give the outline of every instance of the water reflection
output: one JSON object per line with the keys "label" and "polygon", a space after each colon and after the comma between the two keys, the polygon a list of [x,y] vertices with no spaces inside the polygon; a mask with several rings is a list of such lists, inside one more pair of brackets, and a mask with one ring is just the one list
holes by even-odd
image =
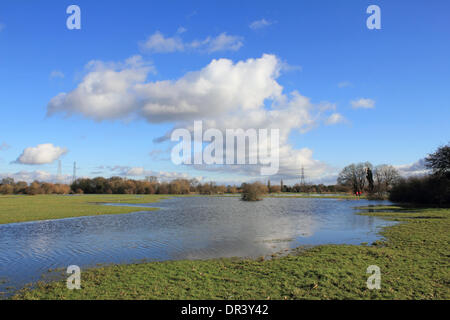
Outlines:
{"label": "water reflection", "polygon": [[342,243],[355,244],[376,241],[378,227],[393,223],[373,217],[355,215],[353,207],[359,205],[368,205],[367,201],[346,201],[331,199],[272,198],[257,202],[242,202],[238,198],[202,197],[169,199],[149,206],[161,207],[160,211],[144,211],[132,214],[85,217],[4,225],[0,225],[0,279],[8,277],[8,285],[22,285],[27,282],[35,281],[50,268],[65,268],[70,265],[93,266],[99,263],[125,263],[139,260],[202,259],[218,257],[256,257],[303,245],[311,245],[331,243]]}

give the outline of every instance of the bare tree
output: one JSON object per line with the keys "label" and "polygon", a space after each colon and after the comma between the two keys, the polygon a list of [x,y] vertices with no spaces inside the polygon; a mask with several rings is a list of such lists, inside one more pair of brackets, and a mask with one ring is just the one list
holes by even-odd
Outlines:
{"label": "bare tree", "polygon": [[367,167],[371,170],[373,166],[369,161],[364,163],[352,164],[344,168],[340,173],[337,180],[338,184],[347,186],[351,187],[354,193],[360,192],[364,190],[366,185],[366,177]]}
{"label": "bare tree", "polygon": [[385,195],[400,178],[400,176],[398,172],[393,166],[384,164],[378,166],[373,170],[375,171],[376,189],[377,193],[381,196]]}
{"label": "bare tree", "polygon": [[14,179],[9,177],[5,177],[7,178],[3,178],[0,183],[0,185],[13,185],[14,183]]}

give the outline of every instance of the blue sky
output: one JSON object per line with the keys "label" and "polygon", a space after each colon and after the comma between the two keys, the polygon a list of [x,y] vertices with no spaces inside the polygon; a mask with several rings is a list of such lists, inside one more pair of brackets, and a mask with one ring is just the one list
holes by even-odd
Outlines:
{"label": "blue sky", "polygon": [[[220,168],[213,170],[174,165],[170,160],[170,142],[153,142],[178,125],[189,125],[193,119],[202,120],[201,112],[187,117],[180,113],[176,118],[166,112],[158,123],[154,121],[155,111],[146,117],[122,112],[119,117],[104,113],[95,117],[86,109],[82,110],[70,101],[63,101],[57,112],[47,115],[50,102],[59,94],[73,92],[95,69],[85,67],[91,60],[102,61],[101,70],[145,70],[143,83],[183,80],[187,72],[204,70],[214,59],[227,59],[235,63],[250,63],[248,59],[262,59],[265,53],[276,59],[281,72],[266,81],[275,80],[287,98],[294,90],[309,101],[307,108],[314,119],[309,130],[300,132],[294,123],[288,129],[284,143],[290,145],[286,158],[295,158],[306,167],[312,181],[325,181],[332,179],[341,167],[353,162],[369,161],[375,164],[387,163],[395,165],[411,165],[449,140],[450,98],[450,2],[444,1],[164,1],[17,1],[0,2],[0,114],[2,118],[0,136],[0,174],[12,175],[27,171],[27,177],[43,177],[42,171],[52,175],[57,173],[58,159],[62,160],[64,174],[71,174],[73,162],[77,162],[79,176],[124,174],[132,168],[142,168],[147,171],[164,172],[163,178],[175,173],[221,181],[243,181],[252,175],[244,170],[238,174]],[[24,161],[17,161],[27,148],[34,148],[42,144],[51,144],[64,153],[40,164],[28,164]],[[76,3],[81,9],[81,30],[68,30],[66,26],[66,7]],[[366,8],[373,3],[381,8],[381,30],[369,30],[366,26]],[[214,111],[205,118],[216,121],[228,119],[229,114]],[[297,161],[285,165],[285,179],[292,179]],[[137,66],[124,66],[126,59],[140,55],[141,63]],[[150,41],[154,35],[160,35],[166,46]],[[294,107],[285,112],[301,120]],[[184,89],[168,87],[179,95],[186,94]],[[359,101],[370,108],[352,106],[352,102]],[[319,108],[329,106],[319,117]],[[334,113],[339,115],[331,125],[331,117]],[[264,89],[254,93],[264,97]],[[153,95],[150,101],[159,101]]]}

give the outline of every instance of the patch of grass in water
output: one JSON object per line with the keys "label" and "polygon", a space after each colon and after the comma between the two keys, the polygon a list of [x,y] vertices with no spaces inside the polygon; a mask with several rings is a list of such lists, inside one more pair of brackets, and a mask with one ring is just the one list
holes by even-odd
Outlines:
{"label": "patch of grass in water", "polygon": [[159,200],[168,198],[170,196],[158,195],[75,195],[77,196],[53,195],[17,196],[0,196],[0,224],[64,218],[86,216],[90,216],[108,214],[121,214],[139,211],[148,211],[157,210],[157,208],[141,207],[110,206],[98,205],[105,203],[123,203],[138,204],[159,202]]}

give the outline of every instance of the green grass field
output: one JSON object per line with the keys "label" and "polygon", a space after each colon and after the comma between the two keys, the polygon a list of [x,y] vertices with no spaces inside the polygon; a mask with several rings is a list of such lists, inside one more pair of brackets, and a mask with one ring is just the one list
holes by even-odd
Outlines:
{"label": "green grass field", "polygon": [[[118,214],[134,212],[142,210],[142,208],[136,207],[122,207],[106,206],[98,205],[101,203],[130,203],[135,204],[156,202],[169,196],[151,195],[77,195],[73,196],[61,195],[37,195],[33,196],[23,195],[10,195],[8,196],[0,196],[0,224],[19,222],[42,220],[66,218],[72,217],[102,215],[105,214]],[[150,208],[145,208],[145,210],[157,210]]]}
{"label": "green grass field", "polygon": [[[450,209],[418,209],[384,206],[379,209],[370,207],[360,213],[401,221],[397,225],[385,228],[382,233],[386,240],[369,245],[330,245],[318,246],[311,249],[294,251],[289,255],[267,260],[220,259],[203,261],[177,261],[105,266],[82,271],[82,290],[68,290],[64,281],[36,284],[33,289],[27,288],[15,295],[12,299],[450,299],[450,271],[449,251]],[[366,286],[367,277],[366,270],[369,265],[378,265],[381,270],[381,290],[369,290]]]}

